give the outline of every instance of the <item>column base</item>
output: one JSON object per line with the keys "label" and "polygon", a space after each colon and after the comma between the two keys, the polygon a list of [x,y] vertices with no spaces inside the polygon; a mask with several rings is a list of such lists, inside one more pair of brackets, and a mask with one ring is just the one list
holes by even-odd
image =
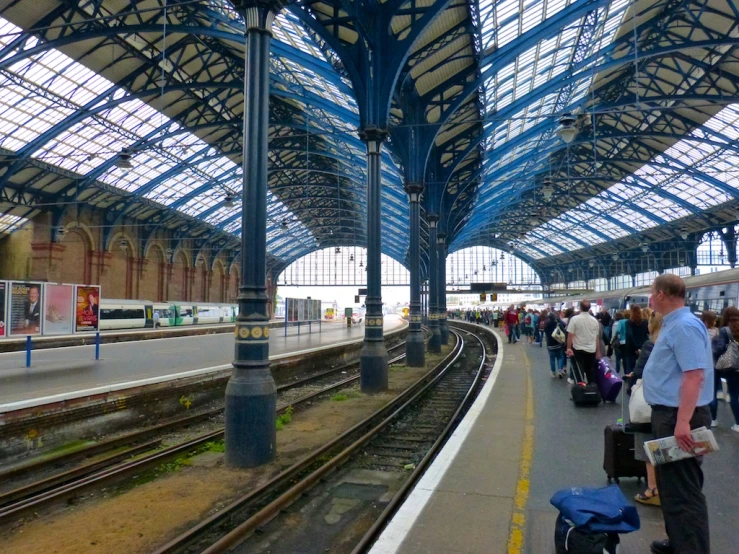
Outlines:
{"label": "column base", "polygon": [[360,353],[360,377],[361,391],[365,393],[374,393],[383,392],[388,389],[388,354],[383,340],[377,341],[368,341],[366,339]]}
{"label": "column base", "polygon": [[447,345],[449,340],[449,330],[446,319],[440,319],[439,322],[440,335],[441,345]]}
{"label": "column base", "polygon": [[441,335],[438,323],[430,325],[429,329],[431,333],[430,338],[428,342],[427,351],[430,353],[441,353]]}
{"label": "column base", "polygon": [[425,367],[425,341],[423,332],[420,330],[409,330],[406,339],[406,363],[408,367]]}
{"label": "column base", "polygon": [[274,380],[268,368],[261,370],[240,370],[236,370],[227,384],[225,402],[225,460],[227,465],[239,468],[255,467],[272,461],[276,454],[276,388]]}

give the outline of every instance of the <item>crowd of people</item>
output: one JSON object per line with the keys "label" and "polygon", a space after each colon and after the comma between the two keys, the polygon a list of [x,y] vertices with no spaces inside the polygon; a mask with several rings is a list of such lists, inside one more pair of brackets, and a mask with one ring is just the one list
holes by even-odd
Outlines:
{"label": "crowd of people", "polygon": [[[635,497],[638,502],[662,507],[668,539],[654,542],[651,546],[652,554],[709,554],[710,546],[707,505],[702,491],[703,479],[700,456],[656,466],[650,465],[643,447],[645,441],[673,436],[682,450],[691,451],[695,445],[690,430],[717,426],[718,399],[722,394],[722,378],[726,381],[734,423],[730,431],[739,432],[739,309],[734,306],[725,308],[721,315],[706,310],[697,318],[685,304],[685,284],[677,275],[661,275],[653,282],[649,309],[633,304],[625,310],[612,313],[604,307],[594,313],[588,300],[581,302],[577,313],[574,309],[540,311],[511,306],[503,311],[469,311],[463,316],[469,321],[502,327],[510,344],[524,340],[533,345],[547,346],[551,379],[594,382],[598,359],[607,356],[616,372],[624,376],[623,394],[629,395],[633,386],[640,380],[644,400],[651,410],[651,432],[635,434],[635,459],[647,463],[647,489]],[[573,368],[582,368],[582,372],[573,372]]]}

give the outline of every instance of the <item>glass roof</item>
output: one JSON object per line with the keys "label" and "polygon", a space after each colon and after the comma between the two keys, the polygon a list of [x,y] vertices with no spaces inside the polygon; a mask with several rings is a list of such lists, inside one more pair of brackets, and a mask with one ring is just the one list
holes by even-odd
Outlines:
{"label": "glass roof", "polygon": [[[732,200],[739,194],[739,176],[736,170],[739,165],[739,153],[735,143],[739,136],[739,104],[731,104],[707,121],[703,127],[697,129],[630,175],[586,202],[530,232],[523,238],[523,244],[540,246],[542,236],[562,245],[563,233],[574,234],[574,230],[568,222],[574,220],[597,229],[611,240],[626,236],[630,233],[613,221],[619,221],[637,233]],[[580,236],[589,245],[603,243],[606,239],[594,234]],[[540,253],[531,253],[534,258],[545,257]],[[701,138],[710,139],[713,143],[701,142]]]}
{"label": "glass roof", "polygon": [[13,232],[23,226],[28,220],[25,218],[8,214],[0,214],[0,234],[9,234]]}
{"label": "glass roof", "polygon": [[[240,206],[227,208],[222,204],[226,190],[238,194],[242,186],[242,168],[232,160],[157,110],[156,100],[149,104],[136,99],[119,102],[129,93],[57,50],[49,49],[18,62],[0,74],[0,147],[61,167],[177,210],[215,225],[224,224],[224,231],[240,234]],[[283,11],[276,19],[273,29],[277,40],[290,47],[276,47],[281,54],[271,56],[272,71],[278,86],[289,88],[299,103],[301,96],[310,93],[326,100],[325,109],[305,102],[302,109],[313,115],[308,124],[324,145],[322,149],[330,153],[362,182],[364,174],[364,149],[355,134],[358,121],[333,116],[328,110],[335,105],[357,115],[358,109],[347,82],[335,72],[324,54],[292,14]],[[273,223],[269,228],[270,251],[277,256],[295,247],[297,241],[312,249],[311,231],[297,220],[275,195],[269,194],[270,222],[286,219],[290,221],[289,229]],[[383,182],[394,186],[382,188],[385,207],[395,225],[391,241],[398,240],[397,232],[407,227],[407,212],[398,169],[388,156],[383,161]],[[22,29],[0,17],[0,53],[23,33]],[[233,9],[223,9],[222,1],[213,0],[211,4],[223,19],[219,24],[244,29]],[[109,162],[125,148],[133,148],[132,168],[126,171]],[[65,129],[54,132],[47,141],[39,138],[73,117],[80,119]],[[288,56],[291,50],[316,59],[305,66]],[[4,216],[5,229],[14,230],[15,216]],[[97,100],[99,107],[85,117],[78,117]],[[111,97],[120,103],[101,110]],[[25,48],[36,46],[39,40],[31,38]],[[223,113],[226,119],[238,117],[236,113]]]}

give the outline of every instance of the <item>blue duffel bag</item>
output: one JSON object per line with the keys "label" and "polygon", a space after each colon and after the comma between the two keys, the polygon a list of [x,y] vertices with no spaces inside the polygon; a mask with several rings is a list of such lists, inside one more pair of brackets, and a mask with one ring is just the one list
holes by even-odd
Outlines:
{"label": "blue duffel bag", "polygon": [[570,553],[577,554],[616,554],[619,541],[619,534],[635,531],[640,528],[640,520],[636,508],[629,503],[617,485],[613,485],[603,488],[575,488],[563,489],[555,493],[549,502],[560,511],[555,528],[555,546],[558,554]]}

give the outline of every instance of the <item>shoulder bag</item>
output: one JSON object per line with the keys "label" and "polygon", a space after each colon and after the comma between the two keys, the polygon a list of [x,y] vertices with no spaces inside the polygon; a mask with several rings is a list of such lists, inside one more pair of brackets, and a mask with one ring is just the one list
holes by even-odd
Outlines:
{"label": "shoulder bag", "polygon": [[564,344],[566,340],[566,336],[564,332],[562,330],[560,325],[558,324],[554,331],[552,333],[552,337],[553,339],[561,344]]}
{"label": "shoulder bag", "polygon": [[629,414],[631,423],[651,423],[651,408],[644,398],[643,383],[643,379],[638,379],[631,390],[631,396],[629,402]]}
{"label": "shoulder bag", "polygon": [[721,371],[735,371],[739,370],[739,346],[728,331],[729,341],[725,352],[718,359],[715,365],[715,369]]}

